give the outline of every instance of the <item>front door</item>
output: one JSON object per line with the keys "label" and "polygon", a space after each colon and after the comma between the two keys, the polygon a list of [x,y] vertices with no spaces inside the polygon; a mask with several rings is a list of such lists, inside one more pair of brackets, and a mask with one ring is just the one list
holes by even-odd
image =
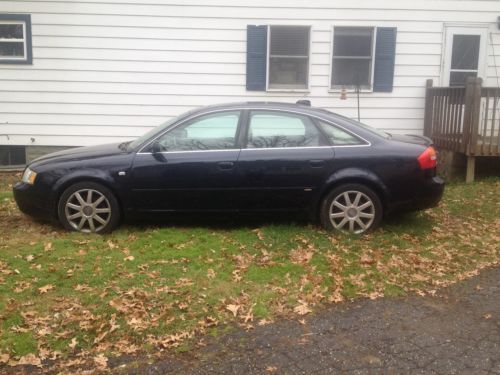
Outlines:
{"label": "front door", "polygon": [[234,192],[240,182],[234,171],[240,150],[236,143],[240,117],[240,111],[224,111],[199,116],[173,128],[161,136],[143,151],[137,154],[133,164],[132,179],[132,198],[135,209],[139,211],[181,211],[230,210],[235,209]]}
{"label": "front door", "polygon": [[293,211],[301,209],[307,209],[319,187],[324,182],[326,174],[332,167],[334,152],[313,122],[308,116],[286,112],[265,110],[253,110],[249,113],[246,148],[242,148],[238,162],[238,173],[242,175],[243,182],[240,192],[240,206],[241,210],[258,211]]}
{"label": "front door", "polygon": [[484,77],[485,72],[488,31],[487,27],[459,26],[447,26],[445,30],[445,52],[443,61],[442,86],[464,86],[466,81],[467,77]]}

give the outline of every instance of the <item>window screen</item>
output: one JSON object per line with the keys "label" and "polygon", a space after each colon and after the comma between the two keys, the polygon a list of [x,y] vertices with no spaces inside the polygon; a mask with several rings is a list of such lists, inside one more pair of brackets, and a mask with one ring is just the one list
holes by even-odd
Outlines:
{"label": "window screen", "polygon": [[361,86],[363,88],[370,88],[373,62],[373,41],[374,29],[362,27],[335,27],[334,32],[332,63],[331,86],[333,88]]}
{"label": "window screen", "polygon": [[450,75],[450,86],[461,86],[465,85],[466,79],[469,77],[477,77],[478,71],[479,54],[480,46],[480,35],[463,35],[455,34],[453,37],[452,53]]}
{"label": "window screen", "polygon": [[308,85],[309,59],[309,48],[310,28],[301,26],[270,26],[269,72],[269,88],[280,89],[306,89]]}

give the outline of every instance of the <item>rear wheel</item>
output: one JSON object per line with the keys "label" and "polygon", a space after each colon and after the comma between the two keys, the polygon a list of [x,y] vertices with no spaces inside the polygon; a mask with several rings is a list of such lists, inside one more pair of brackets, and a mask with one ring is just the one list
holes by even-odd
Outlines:
{"label": "rear wheel", "polygon": [[58,212],[59,220],[66,229],[74,231],[78,231],[86,233],[108,233],[117,227],[120,219],[120,210],[119,205],[113,193],[106,187],[100,184],[92,182],[80,182],[71,186],[64,191],[60,199],[58,207]]}
{"label": "rear wheel", "polygon": [[362,184],[346,184],[333,189],[323,200],[320,213],[322,225],[329,230],[346,231],[351,233],[360,234],[369,232],[373,230],[379,225],[382,218],[383,210],[381,202],[378,196],[373,190]]}

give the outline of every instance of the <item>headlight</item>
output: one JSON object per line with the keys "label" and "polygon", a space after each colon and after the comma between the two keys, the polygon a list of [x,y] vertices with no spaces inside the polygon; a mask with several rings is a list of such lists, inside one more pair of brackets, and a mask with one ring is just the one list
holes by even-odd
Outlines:
{"label": "headlight", "polygon": [[24,172],[22,179],[22,183],[23,182],[27,184],[33,185],[35,181],[37,174],[37,173],[33,171],[28,167],[27,167]]}

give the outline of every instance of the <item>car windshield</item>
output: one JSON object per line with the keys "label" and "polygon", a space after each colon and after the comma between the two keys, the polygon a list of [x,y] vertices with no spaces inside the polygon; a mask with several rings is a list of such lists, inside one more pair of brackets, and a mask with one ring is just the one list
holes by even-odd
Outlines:
{"label": "car windshield", "polygon": [[182,117],[186,115],[185,114],[180,116],[170,119],[164,123],[150,130],[144,134],[140,137],[129,143],[127,148],[130,149],[134,149],[152,137],[156,134],[161,132],[167,128],[178,120]]}

